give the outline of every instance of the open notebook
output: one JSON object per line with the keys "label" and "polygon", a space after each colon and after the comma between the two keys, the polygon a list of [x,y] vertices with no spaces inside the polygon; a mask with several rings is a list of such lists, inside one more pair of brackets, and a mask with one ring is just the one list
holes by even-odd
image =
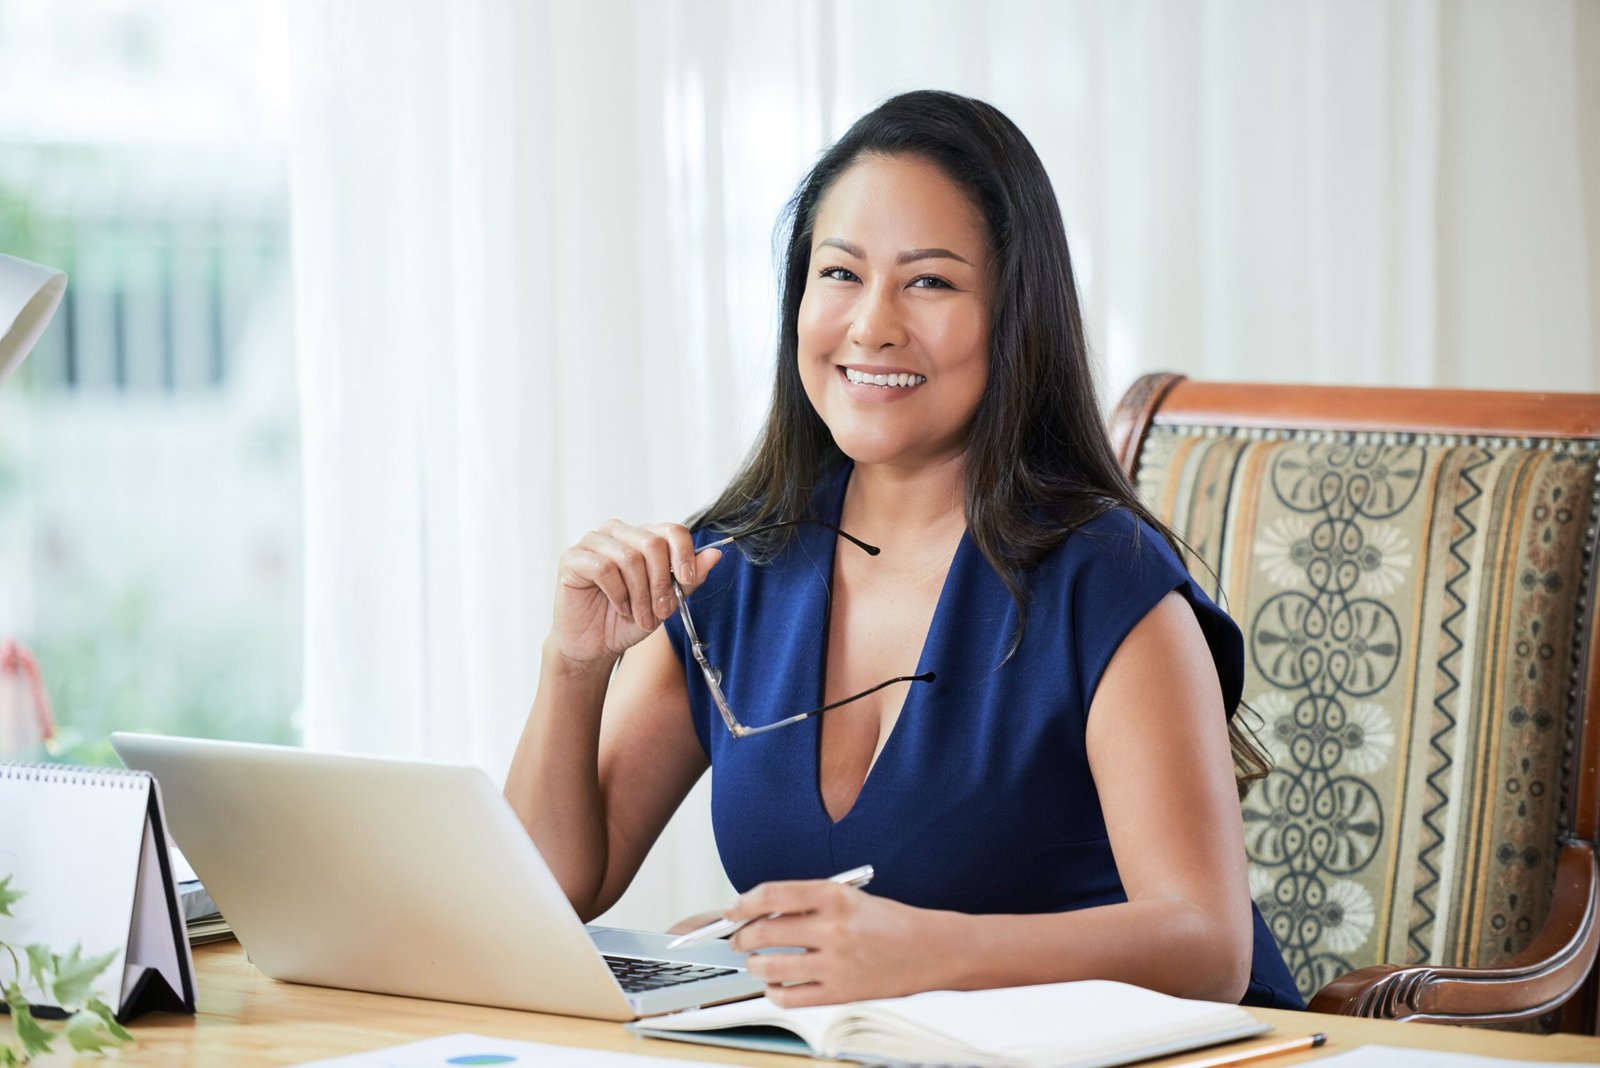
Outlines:
{"label": "open notebook", "polygon": [[1083,981],[967,992],[938,992],[819,1008],[781,1009],[765,998],[675,1014],[629,1025],[641,1035],[726,1046],[845,1059],[956,1063],[1003,1068],[1030,1068],[1047,1065],[1068,1068],[1102,1068],[1260,1034],[1270,1029],[1239,1006],[1179,999],[1126,984],[1106,981]]}

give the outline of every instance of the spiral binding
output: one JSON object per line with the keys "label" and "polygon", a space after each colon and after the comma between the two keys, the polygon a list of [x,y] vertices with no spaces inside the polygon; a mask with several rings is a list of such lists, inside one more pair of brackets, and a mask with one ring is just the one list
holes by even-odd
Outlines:
{"label": "spiral binding", "polygon": [[55,764],[20,762],[0,762],[0,780],[17,780],[69,785],[88,785],[127,789],[139,789],[152,777],[148,771]]}

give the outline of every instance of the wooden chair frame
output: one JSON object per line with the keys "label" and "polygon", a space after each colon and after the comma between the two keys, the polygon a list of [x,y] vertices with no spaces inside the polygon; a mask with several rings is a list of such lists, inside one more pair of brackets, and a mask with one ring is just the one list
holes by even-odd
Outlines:
{"label": "wooden chair frame", "polygon": [[[1578,715],[1565,755],[1569,808],[1558,855],[1554,894],[1547,922],[1526,950],[1496,968],[1378,965],[1356,970],[1329,983],[1311,1000],[1311,1010],[1349,1015],[1454,1023],[1500,1023],[1530,1019],[1558,1010],[1560,1030],[1596,1034],[1597,988],[1595,964],[1600,945],[1600,865],[1595,842],[1600,826],[1600,606],[1597,602],[1595,514],[1588,527],[1589,577],[1578,607],[1586,655],[1571,679],[1569,698]],[[1192,381],[1179,374],[1159,373],[1144,376],[1131,386],[1113,413],[1111,431],[1116,456],[1130,479],[1137,476],[1137,461],[1150,426],[1159,424],[1292,429],[1370,430],[1550,439],[1600,439],[1600,394],[1550,393],[1218,383]]]}

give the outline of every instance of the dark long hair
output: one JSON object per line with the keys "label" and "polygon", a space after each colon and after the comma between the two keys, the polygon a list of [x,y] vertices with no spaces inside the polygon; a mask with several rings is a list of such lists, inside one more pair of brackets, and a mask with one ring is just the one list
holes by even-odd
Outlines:
{"label": "dark long hair", "polygon": [[[776,375],[767,417],[750,456],[718,499],[690,522],[736,533],[764,524],[808,517],[815,484],[848,461],[805,395],[798,367],[798,315],[808,278],[815,221],[820,202],[839,176],[864,155],[911,156],[931,161],[968,194],[986,222],[993,275],[987,383],[968,434],[963,504],[969,533],[1019,606],[1013,653],[1027,621],[1027,572],[1077,528],[1115,507],[1127,508],[1179,547],[1169,530],[1144,506],[1116,461],[1100,414],[1062,217],[1044,165],[1020,130],[1001,111],[981,101],[942,91],[916,91],[893,97],[855,122],[812,168],[784,210],[779,226],[783,273]],[[1229,722],[1240,791],[1271,767],[1239,726]]]}

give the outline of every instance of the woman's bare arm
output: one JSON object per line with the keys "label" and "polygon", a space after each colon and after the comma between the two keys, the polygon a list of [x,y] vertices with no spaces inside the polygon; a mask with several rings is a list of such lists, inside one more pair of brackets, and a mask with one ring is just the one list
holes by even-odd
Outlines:
{"label": "woman's bare arm", "polygon": [[606,910],[621,895],[674,810],[708,765],[690,718],[685,676],[660,623],[675,610],[668,573],[690,576],[684,587],[693,590],[720,556],[714,549],[695,557],[687,530],[675,525],[641,528],[613,522],[588,536],[563,556],[554,624],[542,650],[540,682],[506,782],[505,795],[578,912],[586,921]]}
{"label": "woman's bare arm", "polygon": [[1025,982],[1032,976],[1115,978],[1179,995],[1237,1002],[1249,981],[1253,942],[1242,823],[1221,696],[1214,663],[1191,607],[1181,595],[1173,592],[1145,617],[1123,642],[1103,676],[1091,705],[1087,751],[1127,903],[1052,916],[983,918],[975,927],[984,949],[970,958],[972,985]]}

